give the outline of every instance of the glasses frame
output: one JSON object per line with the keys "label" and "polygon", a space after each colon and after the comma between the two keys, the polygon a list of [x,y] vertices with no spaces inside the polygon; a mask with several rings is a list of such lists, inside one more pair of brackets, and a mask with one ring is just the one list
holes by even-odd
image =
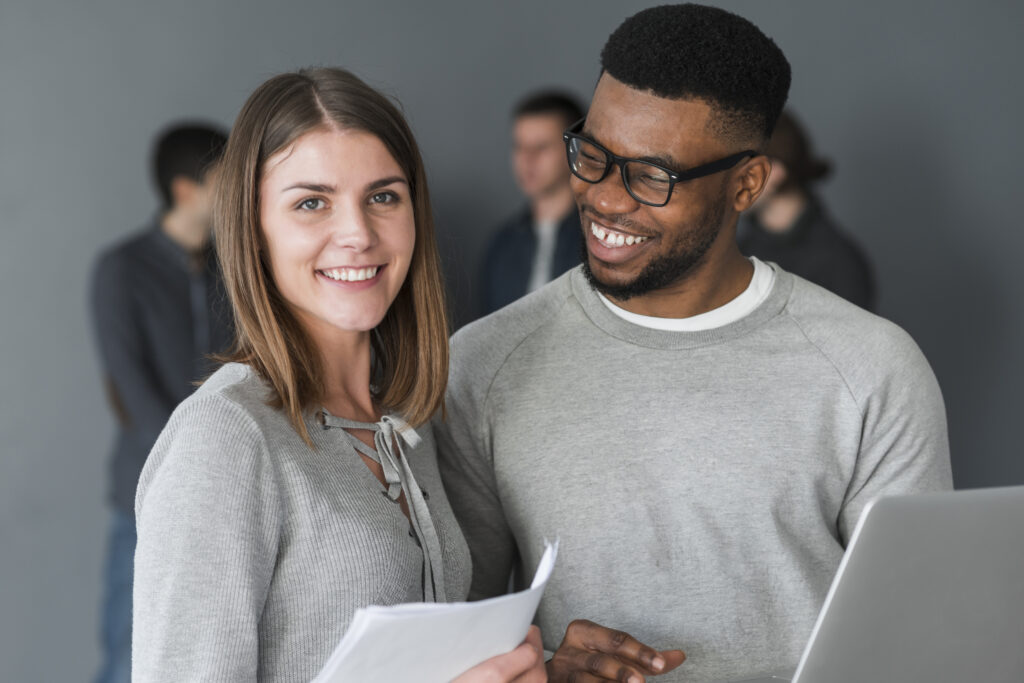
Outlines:
{"label": "glasses frame", "polygon": [[[568,164],[573,175],[583,181],[592,184],[598,184],[607,178],[613,166],[618,165],[624,187],[632,198],[643,204],[656,207],[666,206],[671,199],[672,191],[676,184],[703,177],[732,168],[744,158],[758,156],[758,151],[747,150],[682,171],[677,171],[643,159],[618,156],[592,139],[579,133],[587,117],[584,117],[563,132],[563,140],[565,144]],[[669,179],[669,185],[664,202],[656,203],[641,198],[631,189],[626,172],[626,165],[631,162],[648,165],[665,173]],[[604,171],[599,178],[592,180],[579,175],[573,165],[571,147],[573,140],[579,140],[595,147],[605,154],[606,160]]]}

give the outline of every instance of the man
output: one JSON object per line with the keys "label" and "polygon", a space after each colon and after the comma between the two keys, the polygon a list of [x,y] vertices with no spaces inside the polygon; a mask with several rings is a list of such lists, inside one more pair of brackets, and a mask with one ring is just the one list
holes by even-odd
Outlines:
{"label": "man", "polygon": [[752,205],[766,184],[771,162],[761,153],[787,96],[789,64],[777,46],[748,21],[720,9],[681,4],[643,10],[618,27],[602,50],[602,71],[586,121],[565,136],[586,243],[584,264],[540,291],[459,332],[454,336],[446,422],[437,422],[442,474],[472,550],[474,598],[504,593],[511,569],[519,582],[533,573],[545,538],[561,538],[560,559],[538,612],[552,680],[643,680],[644,675],[666,673],[665,680],[711,681],[795,666],[862,509],[875,496],[951,487],[944,407],[934,375],[913,341],[900,329],[789,273],[741,255],[734,240],[738,215]]}
{"label": "man", "polygon": [[570,185],[561,133],[584,115],[572,96],[559,92],[547,91],[529,95],[516,106],[513,119],[513,170],[518,187],[527,198],[527,205],[500,228],[488,247],[481,276],[483,313],[490,313],[539,288],[580,262],[581,231]]}
{"label": "man", "polygon": [[765,151],[771,160],[772,170],[764,190],[752,209],[743,215],[738,226],[738,243],[742,253],[776,263],[784,269],[819,285],[868,310],[874,310],[875,288],[870,264],[863,251],[833,220],[813,186],[831,173],[831,164],[813,156],[809,138],[798,121],[791,113],[783,111]]}
{"label": "man", "polygon": [[105,577],[102,635],[104,659],[98,681],[130,681],[133,556],[136,542],[134,511],[135,491],[144,462],[175,406],[192,392],[195,383],[213,370],[207,356],[227,349],[234,339],[229,309],[210,242],[210,218],[213,180],[210,169],[222,153],[227,138],[218,130],[192,125],[170,128],[157,139],[153,156],[153,174],[163,205],[159,216],[150,227],[114,246],[99,257],[93,276],[89,300],[110,402],[119,421],[111,468],[111,497],[114,513]]}

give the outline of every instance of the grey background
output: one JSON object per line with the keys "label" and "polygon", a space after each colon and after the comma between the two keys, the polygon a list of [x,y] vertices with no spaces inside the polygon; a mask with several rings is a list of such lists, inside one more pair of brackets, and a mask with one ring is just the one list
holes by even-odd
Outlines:
{"label": "grey background", "polygon": [[[239,2],[186,0],[157,5],[130,0],[65,1],[5,0],[0,5],[0,330],[0,681],[73,681],[90,677],[96,664],[100,574],[108,520],[104,496],[112,423],[104,404],[84,300],[88,274],[97,250],[147,221],[156,203],[145,166],[153,131],[178,117],[197,117],[229,125],[245,97],[259,82],[276,72],[310,64],[342,64],[401,99],[422,144],[428,167],[460,321],[468,314],[472,273],[489,231],[518,202],[508,169],[508,109],[520,94],[535,87],[561,84],[587,97],[596,78],[599,50],[611,29],[646,2],[524,0],[499,4],[481,1]],[[957,485],[966,487],[1024,483],[1024,464],[1018,439],[1024,327],[1018,264],[1024,241],[1015,212],[1024,147],[1020,130],[1023,7],[1019,2],[836,2],[790,1],[720,3],[751,18],[779,43],[795,67],[791,102],[808,124],[820,150],[837,161],[837,174],[823,191],[835,214],[864,245],[877,264],[882,313],[911,331],[935,367],[947,400]]]}

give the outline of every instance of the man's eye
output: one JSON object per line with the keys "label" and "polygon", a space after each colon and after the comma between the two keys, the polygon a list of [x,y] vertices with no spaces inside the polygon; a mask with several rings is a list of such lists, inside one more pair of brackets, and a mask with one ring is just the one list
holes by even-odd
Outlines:
{"label": "man's eye", "polygon": [[668,177],[661,175],[655,175],[645,174],[641,176],[642,182],[653,187],[661,187],[669,183]]}
{"label": "man's eye", "polygon": [[315,211],[324,208],[326,204],[323,199],[317,198],[309,198],[303,200],[298,206],[299,209],[309,211]]}

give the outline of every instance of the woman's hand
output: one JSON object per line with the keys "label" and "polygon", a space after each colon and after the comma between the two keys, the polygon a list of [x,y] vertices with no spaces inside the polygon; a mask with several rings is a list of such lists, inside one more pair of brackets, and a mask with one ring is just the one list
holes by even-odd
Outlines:
{"label": "woman's hand", "polygon": [[531,625],[525,640],[515,649],[505,654],[490,658],[456,678],[452,683],[546,683],[547,677],[543,656],[543,649],[539,628]]}

